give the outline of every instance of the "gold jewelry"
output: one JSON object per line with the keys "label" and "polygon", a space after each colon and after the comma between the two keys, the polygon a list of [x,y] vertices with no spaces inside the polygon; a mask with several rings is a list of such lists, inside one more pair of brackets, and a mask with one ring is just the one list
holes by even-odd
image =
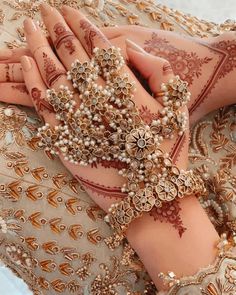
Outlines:
{"label": "gold jewelry", "polygon": [[[163,202],[169,202],[185,196],[204,193],[205,189],[202,181],[190,171],[181,171],[173,164],[168,154],[162,152],[159,147],[164,138],[172,138],[177,131],[181,136],[186,128],[187,117],[186,110],[181,113],[180,108],[184,107],[190,98],[190,94],[187,90],[187,83],[182,81],[177,76],[161,86],[164,93],[163,100],[164,108],[159,113],[159,120],[153,120],[149,126],[141,118],[133,100],[134,83],[130,82],[128,74],[119,74],[125,62],[120,52],[115,46],[107,49],[94,49],[94,57],[91,61],[83,64],[76,60],[72,65],[72,69],[68,73],[68,79],[72,80],[75,88],[79,89],[81,104],[77,109],[72,93],[67,87],[61,86],[58,92],[52,89],[47,91],[47,100],[53,107],[60,124],[52,129],[48,124],[39,129],[39,135],[42,139],[41,146],[54,154],[61,153],[64,159],[72,163],[86,166],[102,160],[112,161],[117,160],[123,162],[126,168],[119,170],[119,174],[128,180],[122,187],[122,191],[127,193],[127,197],[119,203],[114,205],[109,209],[109,213],[105,218],[116,231],[115,236],[104,240],[111,248],[123,239],[125,231],[132,220],[151,210],[154,206],[161,207]],[[97,85],[96,80],[99,74],[103,76],[106,83],[104,87]]]}

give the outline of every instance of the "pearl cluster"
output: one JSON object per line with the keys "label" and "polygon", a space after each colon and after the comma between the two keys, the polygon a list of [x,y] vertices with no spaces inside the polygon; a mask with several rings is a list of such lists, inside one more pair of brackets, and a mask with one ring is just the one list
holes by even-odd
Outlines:
{"label": "pearl cluster", "polygon": [[[125,63],[119,49],[113,47],[106,49],[94,48],[94,56],[91,62],[81,63],[77,60],[72,64],[72,68],[68,73],[68,79],[72,79],[74,88],[79,89],[79,97],[81,102],[79,106],[73,99],[73,92],[62,85],[58,92],[51,88],[47,93],[47,101],[52,105],[60,124],[52,128],[47,124],[39,129],[38,135],[41,139],[41,146],[53,154],[62,154],[65,160],[75,164],[86,166],[105,160],[110,162],[115,160],[125,163],[124,168],[119,170],[119,174],[128,180],[122,187],[122,191],[127,193],[127,197],[119,203],[112,205],[105,219],[118,233],[114,238],[106,240],[110,245],[119,244],[120,239],[132,220],[142,215],[144,211],[150,211],[154,206],[161,207],[163,202],[169,202],[175,199],[194,194],[204,193],[205,189],[201,179],[193,174],[192,171],[181,171],[173,165],[170,157],[158,147],[165,138],[172,138],[174,131],[183,134],[186,122],[185,115],[179,111],[179,107],[185,105],[189,99],[189,94],[186,88],[186,83],[175,77],[163,86],[165,106],[159,114],[160,120],[153,120],[149,126],[141,118],[133,100],[134,83],[129,81],[129,75],[119,73]],[[106,82],[104,87],[95,82],[100,73]]]}

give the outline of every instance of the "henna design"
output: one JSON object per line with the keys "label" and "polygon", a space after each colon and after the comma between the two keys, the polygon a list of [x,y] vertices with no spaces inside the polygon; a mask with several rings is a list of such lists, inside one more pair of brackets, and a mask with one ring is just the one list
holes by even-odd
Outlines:
{"label": "henna design", "polygon": [[6,82],[10,82],[10,76],[9,72],[10,68],[9,64],[7,64],[5,65],[6,77]]}
{"label": "henna design", "polygon": [[179,136],[175,144],[174,145],[170,154],[171,159],[172,157],[173,164],[176,164],[178,160],[180,154],[182,150],[187,139],[186,135],[184,134],[181,136]]}
{"label": "henna design", "polygon": [[66,75],[66,71],[64,70],[58,69],[51,58],[50,59],[46,53],[43,53],[44,65],[44,69],[46,76],[46,81],[49,87],[51,87],[61,76]]}
{"label": "henna design", "polygon": [[166,74],[173,73],[173,71],[171,65],[169,63],[165,63],[163,66],[163,74],[165,75]]}
{"label": "henna design", "polygon": [[87,52],[91,55],[93,54],[93,50],[96,45],[94,41],[95,37],[96,37],[102,41],[102,42],[107,43],[108,41],[98,29],[93,25],[86,20],[84,19],[80,21],[80,27],[84,32],[84,36],[85,42],[87,46]]}
{"label": "henna design", "polygon": [[157,33],[153,32],[151,40],[146,40],[144,44],[145,44],[144,50],[151,54],[155,55],[168,60],[174,73],[179,75],[181,79],[187,81],[189,85],[192,85],[194,77],[198,77],[202,74],[201,67],[206,64],[213,59],[208,57],[203,58],[199,58],[195,52],[191,52],[189,53],[184,50],[177,49],[172,45],[166,39],[158,37]]}
{"label": "henna design", "polygon": [[15,81],[14,76],[14,68],[15,64],[12,64],[11,69],[12,78],[12,82],[14,82]]}
{"label": "henna design", "polygon": [[217,65],[215,67],[214,71],[201,92],[197,98],[190,107],[189,109],[189,113],[191,116],[193,112],[199,107],[214,88],[217,82],[231,72],[236,68],[236,40],[226,40],[218,42],[217,42],[210,45],[202,41],[198,43],[204,46],[211,50],[213,52],[218,54],[221,58]]}
{"label": "henna design", "polygon": [[97,162],[92,163],[91,167],[93,168],[97,168],[97,166],[99,163],[102,167],[107,168],[114,168],[118,170],[125,168],[127,168],[127,164],[118,160],[113,160],[111,161],[99,159]]}
{"label": "henna design", "polygon": [[28,95],[29,94],[28,90],[24,84],[19,84],[17,85],[12,85],[11,88],[15,90],[17,90],[22,93],[24,93]]}
{"label": "henna design", "polygon": [[46,110],[50,113],[54,112],[53,111],[53,108],[45,99],[41,98],[41,95],[42,91],[35,87],[31,89],[31,96],[32,98],[35,102],[37,109],[38,112],[42,112],[42,111]]}
{"label": "henna design", "polygon": [[161,222],[166,222],[172,224],[174,228],[178,230],[179,236],[182,237],[183,233],[188,229],[183,226],[183,223],[180,216],[181,207],[180,206],[179,200],[174,200],[172,201],[167,203],[163,203],[161,208],[154,207],[150,212],[149,215],[153,217],[155,221],[157,220]]}
{"label": "henna design", "polygon": [[92,192],[98,194],[96,195],[102,196],[106,198],[110,198],[123,199],[126,195],[125,193],[121,192],[121,188],[119,187],[109,187],[99,184],[95,183],[91,181],[78,176],[77,174],[76,176],[75,176],[80,183],[81,183],[83,187]]}
{"label": "henna design", "polygon": [[[202,74],[201,67],[205,64],[209,63],[213,58],[206,57],[202,59],[199,58],[195,52],[188,53],[183,50],[177,49],[169,43],[166,39],[158,37],[157,33],[153,32],[151,40],[146,40],[144,49],[148,52],[166,59],[169,61],[172,67],[174,74],[178,74],[181,78],[186,81],[191,85],[194,77],[198,77]],[[191,116],[196,110],[205,100],[210,94],[219,80],[224,77],[231,72],[236,68],[236,40],[225,40],[209,44],[203,41],[198,41],[198,44],[203,46],[221,57],[215,66],[211,76],[206,83],[203,88],[201,92],[198,96],[192,103],[189,107],[189,115]]]}
{"label": "henna design", "polygon": [[54,42],[56,49],[58,49],[60,48],[62,44],[64,44],[66,49],[68,50],[70,55],[75,52],[75,46],[73,43],[73,39],[75,39],[75,38],[74,34],[70,31],[67,31],[65,27],[64,27],[62,23],[57,23],[54,27],[54,31],[56,35],[56,39]]}
{"label": "henna design", "polygon": [[145,123],[149,125],[154,120],[158,119],[159,115],[151,112],[148,108],[147,106],[143,106],[142,104],[141,109],[139,109],[139,112],[140,116]]}

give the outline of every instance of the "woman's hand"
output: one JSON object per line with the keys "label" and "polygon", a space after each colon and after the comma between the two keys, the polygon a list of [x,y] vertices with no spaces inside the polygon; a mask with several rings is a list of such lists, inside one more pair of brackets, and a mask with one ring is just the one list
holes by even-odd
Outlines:
{"label": "woman's hand", "polygon": [[[161,57],[169,61],[175,74],[177,74],[184,80],[189,81],[189,89],[192,94],[191,100],[188,105],[190,121],[192,123],[211,111],[223,106],[235,103],[235,93],[234,88],[236,67],[229,61],[234,58],[233,48],[229,51],[227,45],[236,46],[235,38],[233,33],[223,33],[220,37],[203,39],[195,38],[189,38],[170,32],[129,25],[127,26],[102,28],[101,30],[113,45],[120,47],[124,56],[128,58],[126,51],[126,40],[129,39],[133,41],[148,52],[153,55]],[[1,70],[0,81],[0,100],[7,102],[32,106],[32,102],[25,90],[24,83],[20,63],[20,57],[24,55],[32,56],[29,50],[21,48],[12,50],[2,50],[0,53],[0,66]],[[68,24],[73,17],[73,11],[67,11]],[[158,81],[161,82],[161,76]]]}
{"label": "woman's hand", "polygon": [[[24,79],[27,87],[36,109],[46,122],[53,126],[57,124],[56,118],[52,108],[45,99],[46,89],[51,87],[58,91],[61,84],[67,86],[72,90],[72,83],[67,80],[66,73],[71,67],[72,62],[77,58],[82,62],[88,61],[93,55],[92,51],[94,47],[107,48],[112,45],[107,38],[78,11],[67,7],[63,8],[64,18],[57,10],[46,5],[42,5],[43,18],[55,48],[57,54],[60,60],[55,55],[47,40],[39,28],[29,19],[25,21],[25,28],[28,47],[34,59],[25,57],[22,60]],[[62,159],[63,162],[75,177],[83,183],[88,192],[94,199],[96,203],[105,210],[115,201],[124,197],[124,193],[121,193],[120,189],[125,180],[122,177],[118,176],[119,162],[108,163],[104,160],[95,168],[78,166],[67,162]],[[134,44],[128,44],[127,53],[130,61],[149,82],[152,92],[156,93],[160,91],[161,82],[166,82],[174,75],[167,61],[148,54]],[[162,110],[163,106],[150,95],[145,90],[135,77],[127,66],[124,66],[124,72],[129,74],[131,79],[135,81],[137,91],[134,96],[134,100],[145,123],[150,123],[152,119],[158,116],[158,111]],[[177,135],[171,140],[165,141],[161,147],[166,152],[170,152],[176,165],[181,169],[186,169],[187,165],[187,159],[189,128],[180,139]],[[80,103],[79,94],[74,96],[78,104]],[[99,83],[104,85],[104,81],[100,78]],[[69,22],[72,17],[74,22]],[[184,110],[187,116],[187,109]]]}
{"label": "woman's hand", "polygon": [[[51,106],[45,98],[47,88],[60,89],[60,85],[64,85],[73,90],[72,83],[67,80],[66,73],[71,67],[72,62],[77,58],[82,62],[89,61],[93,54],[93,47],[108,48],[111,44],[107,38],[78,11],[68,7],[63,8],[64,17],[56,10],[45,4],[42,7],[43,18],[56,50],[55,54],[40,29],[29,19],[25,21],[25,28],[28,47],[33,58],[25,56],[21,58],[24,80],[30,96],[37,111],[52,128],[58,123],[54,112]],[[171,269],[178,274],[192,274],[200,267],[210,263],[215,255],[213,246],[218,236],[212,225],[195,197],[188,197],[186,201],[182,199],[173,204],[175,218],[170,217],[168,209],[164,212],[155,214],[145,214],[131,223],[127,233],[127,237],[133,247],[137,252],[157,287],[164,288],[162,283],[156,274],[161,271],[166,272]],[[71,164],[59,155],[63,163],[82,184],[94,201],[102,208],[107,211],[111,204],[126,198],[126,193],[120,192],[125,180],[117,173],[121,166],[120,161],[100,161],[98,165],[84,167],[79,165]],[[161,83],[166,82],[174,75],[169,64],[166,60],[146,53],[133,42],[127,42],[126,54],[130,62],[148,81],[152,92],[158,94],[161,89]],[[159,115],[164,106],[149,94],[139,82],[126,64],[123,68],[123,73],[127,73],[134,82],[137,90],[134,95],[133,99],[144,122],[148,124]],[[188,156],[189,122],[183,135],[175,135],[173,139],[165,140],[160,147],[164,152],[168,152],[174,163],[179,169],[186,169]],[[79,94],[75,94],[74,98],[78,107],[80,103]],[[188,116],[187,107],[182,107],[182,111]],[[196,249],[200,252],[200,257],[195,258]],[[104,80],[99,77],[99,84],[104,85]],[[184,232],[182,239],[178,237]],[[188,229],[185,233],[184,225]],[[191,259],[191,266],[188,265]],[[204,231],[199,230],[204,227]]]}

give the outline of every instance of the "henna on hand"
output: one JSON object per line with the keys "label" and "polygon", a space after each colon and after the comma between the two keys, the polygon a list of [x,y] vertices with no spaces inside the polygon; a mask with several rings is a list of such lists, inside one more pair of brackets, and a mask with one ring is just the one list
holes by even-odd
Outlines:
{"label": "henna on hand", "polygon": [[46,82],[49,87],[51,87],[61,76],[66,75],[66,71],[64,70],[58,69],[51,58],[49,58],[47,54],[43,52],[44,69],[46,78]]}
{"label": "henna on hand", "polygon": [[123,199],[126,195],[125,193],[121,192],[121,187],[113,187],[105,186],[101,184],[95,183],[87,179],[85,179],[77,175],[76,174],[76,179],[81,183],[84,188],[99,196],[101,196],[105,198],[114,198],[118,200]]}
{"label": "henna on hand", "polygon": [[58,23],[53,27],[56,37],[56,38],[54,42],[55,48],[58,49],[64,44],[65,48],[69,53],[70,55],[74,53],[75,51],[75,46],[73,43],[74,38],[75,40],[75,36],[71,31],[67,31],[65,27],[64,27],[62,23]]}
{"label": "henna on hand", "polygon": [[43,98],[41,96],[42,91],[35,87],[31,89],[31,96],[33,100],[35,103],[37,111],[40,113],[45,110],[49,112],[50,113],[54,112],[53,107]]}
{"label": "henna on hand", "polygon": [[212,91],[216,85],[219,81],[219,80],[223,78],[235,69],[236,69],[236,40],[221,40],[223,41],[216,42],[212,44],[207,43],[203,41],[199,43],[201,44],[209,49],[221,57],[219,62],[218,63],[215,67],[213,72],[210,78],[207,82],[202,91],[198,97],[194,102],[189,109],[189,114],[192,115],[194,111],[198,108]]}
{"label": "henna on hand", "polygon": [[11,88],[15,90],[17,90],[22,93],[24,93],[28,95],[29,95],[29,94],[28,90],[24,84],[20,84],[16,85],[12,85]]}
{"label": "henna on hand", "polygon": [[80,27],[84,32],[84,37],[87,48],[87,52],[91,55],[93,54],[93,50],[95,46],[96,47],[94,40],[96,38],[97,38],[104,42],[108,42],[107,41],[105,38],[97,28],[87,21],[87,20],[84,19],[80,21]]}
{"label": "henna on hand", "polygon": [[150,40],[146,40],[144,44],[145,45],[144,50],[151,54],[155,55],[168,60],[175,75],[179,75],[181,79],[187,82],[189,86],[192,85],[195,77],[199,77],[202,73],[201,67],[206,64],[213,59],[208,57],[201,58],[194,52],[186,52],[188,51],[178,49],[172,45],[169,41],[164,38],[159,37],[157,33],[153,32]]}

